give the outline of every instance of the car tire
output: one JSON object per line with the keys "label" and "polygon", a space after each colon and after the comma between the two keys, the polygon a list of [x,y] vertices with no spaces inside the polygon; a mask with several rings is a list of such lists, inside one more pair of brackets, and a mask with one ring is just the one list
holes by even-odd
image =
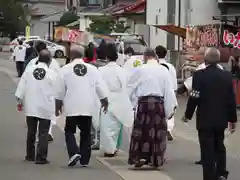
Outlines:
{"label": "car tire", "polygon": [[55,53],[55,58],[60,58],[64,57],[64,55],[63,51],[59,50],[58,49]]}

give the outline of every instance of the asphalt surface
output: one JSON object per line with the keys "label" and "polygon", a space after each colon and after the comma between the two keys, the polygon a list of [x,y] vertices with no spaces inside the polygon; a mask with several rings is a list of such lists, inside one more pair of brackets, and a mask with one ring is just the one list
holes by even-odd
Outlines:
{"label": "asphalt surface", "polygon": [[[18,80],[16,76],[14,63],[8,59],[9,54],[0,53],[0,83],[1,81],[0,92],[1,105],[0,112],[0,170],[1,180],[14,180],[39,179],[64,180],[68,178],[74,179],[91,180],[97,178],[100,180],[106,179],[117,180],[121,178],[126,180],[130,180],[134,179],[143,180],[149,179],[154,180],[202,180],[202,170],[201,166],[194,165],[194,161],[199,159],[199,148],[196,130],[195,129],[195,120],[192,120],[187,126],[180,121],[180,119],[184,112],[186,100],[186,97],[179,97],[179,107],[175,118],[176,126],[174,131],[175,141],[168,143],[167,152],[167,164],[163,166],[160,170],[156,171],[145,169],[138,171],[131,170],[127,163],[127,155],[129,140],[128,134],[124,131],[122,150],[126,152],[112,159],[103,158],[99,152],[94,152],[91,163],[89,168],[85,169],[79,167],[73,168],[68,168],[66,164],[68,160],[64,140],[64,135],[62,131],[64,124],[64,117],[59,120],[53,131],[55,138],[54,142],[49,147],[49,155],[50,165],[42,166],[24,162],[25,150],[26,127],[23,114],[17,112],[14,93]],[[239,180],[240,154],[240,145],[239,141],[240,133],[239,129],[235,134],[231,135],[226,138],[226,142],[228,157],[228,169],[230,172],[229,180]]]}

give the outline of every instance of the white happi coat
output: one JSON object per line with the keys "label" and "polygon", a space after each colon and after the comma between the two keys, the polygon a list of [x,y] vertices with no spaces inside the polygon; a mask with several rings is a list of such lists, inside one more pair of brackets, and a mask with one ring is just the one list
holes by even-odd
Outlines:
{"label": "white happi coat", "polygon": [[[184,82],[185,87],[189,90],[187,91],[191,91],[192,89],[192,76],[188,78],[184,81]],[[203,69],[207,68],[206,67],[205,61],[204,63],[201,63],[196,69],[196,71]],[[218,68],[223,69],[223,67],[219,64],[217,64]]]}
{"label": "white happi coat", "polygon": [[[55,58],[52,58],[52,60],[49,66],[49,68],[53,70],[58,74],[60,69],[60,66],[58,62]],[[37,57],[33,59],[27,64],[27,65],[26,69],[36,64],[38,60],[38,57]],[[58,117],[54,117],[54,119],[52,121],[53,124],[56,124],[57,118]],[[51,130],[51,125],[50,127],[50,132]]]}
{"label": "white happi coat", "polygon": [[[174,91],[176,91],[178,87],[177,79],[176,70],[174,66],[170,63],[169,63],[164,59],[159,59],[159,63],[161,64],[165,64],[168,68],[168,69],[171,79],[172,86]],[[167,121],[168,126],[168,130],[171,131],[172,131],[175,125],[174,119],[174,115],[172,118]]]}
{"label": "white happi coat", "polygon": [[[56,72],[48,67],[45,63],[40,62],[36,65],[31,66],[25,70],[22,77],[21,78],[16,91],[15,96],[23,101],[24,108],[26,117],[27,116],[31,116],[40,118],[45,119],[53,120],[55,116],[55,102],[56,92],[59,85],[56,83],[60,82],[57,80],[58,76]],[[46,73],[44,79],[40,80],[35,79],[33,73],[37,68],[39,68],[44,69]]]}
{"label": "white happi coat", "polygon": [[[52,69],[58,73],[59,72],[60,66],[56,59],[54,58],[52,58],[52,60],[50,64],[49,68]],[[37,57],[33,59],[28,63],[28,64],[26,68],[31,67],[29,66],[35,65],[38,60],[38,57]]]}
{"label": "white happi coat", "polygon": [[[95,106],[96,98],[102,99],[107,97],[107,90],[104,88],[102,79],[100,74],[96,67],[90,64],[86,63],[81,59],[75,59],[74,61],[66,65],[61,68],[59,73],[60,77],[60,85],[58,93],[57,98],[58,99],[63,101],[63,111],[65,116],[81,116],[79,115],[88,116],[94,116],[96,111],[98,111]],[[78,64],[85,66],[87,70],[85,75],[79,76],[74,73],[74,69],[75,65],[80,65]]]}
{"label": "white happi coat", "polygon": [[106,66],[98,68],[101,74],[107,88],[109,92],[108,98],[109,102],[108,112],[106,114],[102,113],[101,115],[100,136],[100,147],[101,151],[112,154],[115,152],[119,133],[120,132],[121,124],[126,127],[132,127],[133,123],[134,115],[133,108],[127,93],[127,78],[125,70],[118,65],[114,62],[109,62]]}
{"label": "white happi coat", "polygon": [[133,74],[131,76],[128,82],[128,88],[131,101],[134,107],[138,106],[137,105],[138,99],[143,96],[150,96],[148,95],[160,96],[164,97],[164,107],[165,111],[166,119],[168,119],[173,115],[175,107],[178,105],[177,101],[171,82],[171,78],[167,69],[166,67],[160,66],[158,61],[152,59],[147,62],[147,64],[144,64],[135,70]]}

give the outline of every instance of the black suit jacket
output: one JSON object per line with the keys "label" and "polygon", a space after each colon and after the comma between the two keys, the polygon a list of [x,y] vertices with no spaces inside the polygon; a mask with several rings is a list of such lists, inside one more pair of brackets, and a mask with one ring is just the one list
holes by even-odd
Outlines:
{"label": "black suit jacket", "polygon": [[196,115],[197,124],[197,129],[220,129],[227,128],[229,122],[237,122],[236,104],[234,92],[232,82],[232,77],[231,73],[220,69],[214,65],[210,65],[205,69],[194,72],[193,78],[192,91],[188,100],[187,107],[185,112],[185,116],[187,119],[191,119],[193,115],[196,107],[197,108]]}

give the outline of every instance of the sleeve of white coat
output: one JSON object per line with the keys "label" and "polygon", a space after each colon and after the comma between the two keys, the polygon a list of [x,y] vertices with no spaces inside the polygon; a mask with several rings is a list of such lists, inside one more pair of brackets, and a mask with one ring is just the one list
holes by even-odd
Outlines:
{"label": "sleeve of white coat", "polygon": [[191,77],[187,78],[184,82],[185,87],[189,90],[187,91],[191,91],[192,89],[192,75]]}
{"label": "sleeve of white coat", "polygon": [[164,91],[164,106],[166,118],[169,119],[169,117],[171,117],[174,112],[175,109],[178,105],[177,99],[173,89],[172,90],[172,85],[170,79],[170,75],[168,74],[166,74],[166,76],[164,84],[165,84]]}
{"label": "sleeve of white coat", "polygon": [[23,99],[25,95],[26,90],[26,86],[27,80],[26,82],[27,74],[28,74],[27,71],[25,71],[20,79],[20,80],[17,87],[15,94],[16,97],[20,99]]}
{"label": "sleeve of white coat", "polygon": [[142,82],[141,79],[142,79],[141,76],[141,69],[139,68],[134,68],[133,67],[132,72],[129,78],[128,77],[127,88],[128,94],[130,99],[133,106],[134,107],[136,107],[138,99],[137,95],[137,91],[138,87],[141,83]]}
{"label": "sleeve of white coat", "polygon": [[96,92],[100,100],[106,98],[107,98],[108,94],[107,88],[106,87],[104,83],[104,81],[102,77],[100,72],[97,70],[95,72],[95,78],[96,78],[95,80],[95,84]]}
{"label": "sleeve of white coat", "polygon": [[54,87],[55,85],[56,93],[56,99],[61,100],[63,101],[66,94],[66,87],[64,79],[64,77],[61,71],[58,72],[60,73],[57,73],[55,84]]}
{"label": "sleeve of white coat", "polygon": [[172,84],[175,91],[176,91],[178,87],[177,78],[176,70],[174,66],[172,65],[171,69],[170,67],[171,74]]}

